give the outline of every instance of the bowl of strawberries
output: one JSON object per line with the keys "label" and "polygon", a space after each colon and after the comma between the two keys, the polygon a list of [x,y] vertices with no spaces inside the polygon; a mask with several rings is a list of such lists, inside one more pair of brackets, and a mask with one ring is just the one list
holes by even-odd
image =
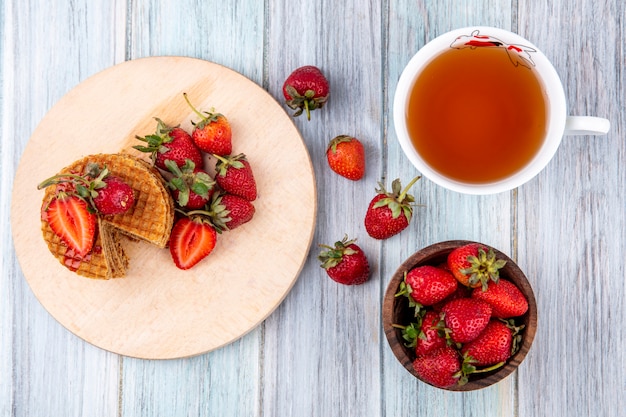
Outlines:
{"label": "bowl of strawberries", "polygon": [[392,277],[384,296],[382,317],[385,334],[392,351],[400,363],[414,376],[424,382],[442,389],[454,391],[471,391],[495,384],[515,371],[530,349],[536,332],[537,320],[537,305],[531,285],[521,269],[508,256],[496,249],[477,242],[456,240],[437,243],[419,250],[402,263]]}

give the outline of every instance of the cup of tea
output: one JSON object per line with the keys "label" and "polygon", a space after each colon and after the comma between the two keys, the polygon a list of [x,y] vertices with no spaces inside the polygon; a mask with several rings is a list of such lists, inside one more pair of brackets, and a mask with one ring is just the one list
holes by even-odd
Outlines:
{"label": "cup of tea", "polygon": [[569,115],[562,83],[554,67],[537,47],[517,34],[495,27],[467,27],[446,33],[429,42],[414,55],[403,71],[398,82],[393,103],[393,119],[398,139],[404,152],[413,165],[425,176],[437,184],[451,190],[468,194],[492,194],[513,189],[535,177],[551,160],[565,135],[603,135],[610,130],[609,120],[598,117]]}

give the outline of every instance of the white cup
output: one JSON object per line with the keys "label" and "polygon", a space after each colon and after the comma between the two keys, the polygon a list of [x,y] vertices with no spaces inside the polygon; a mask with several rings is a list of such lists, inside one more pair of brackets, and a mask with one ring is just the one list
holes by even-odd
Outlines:
{"label": "white cup", "polygon": [[[397,85],[393,105],[393,116],[396,134],[403,150],[410,161],[423,175],[442,187],[461,193],[482,195],[498,193],[516,188],[535,177],[551,160],[560,144],[564,135],[603,135],[609,131],[610,123],[607,119],[587,116],[569,116],[563,87],[557,72],[547,58],[531,43],[518,35],[502,29],[490,27],[468,27],[451,31],[440,36],[429,42],[414,55],[403,71]],[[447,177],[430,166],[416,150],[409,135],[407,124],[409,98],[416,80],[422,71],[435,57],[452,48],[459,49],[465,47],[497,47],[505,50],[513,64],[532,67],[544,89],[547,111],[545,137],[538,152],[526,165],[506,178],[486,183],[466,183]]]}

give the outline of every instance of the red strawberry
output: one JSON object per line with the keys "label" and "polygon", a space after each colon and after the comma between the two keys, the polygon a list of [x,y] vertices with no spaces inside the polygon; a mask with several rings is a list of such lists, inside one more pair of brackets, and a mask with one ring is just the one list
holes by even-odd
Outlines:
{"label": "red strawberry", "polygon": [[505,324],[498,320],[491,320],[485,328],[476,339],[464,345],[461,349],[461,353],[467,362],[475,366],[490,366],[501,362],[505,362],[512,354],[513,340],[513,331]]}
{"label": "red strawberry", "polygon": [[331,169],[338,174],[348,179],[356,181],[361,179],[365,173],[365,152],[362,143],[357,139],[353,137],[345,135],[340,135],[331,140],[327,148],[326,153],[328,163]]}
{"label": "red strawberry", "polygon": [[169,182],[168,185],[172,190],[173,197],[180,207],[184,209],[199,209],[204,207],[211,197],[215,182],[209,175],[201,169],[196,168],[191,160],[187,160],[183,167],[178,167],[173,161],[167,160],[165,163],[167,167],[174,176]]}
{"label": "red strawberry", "polygon": [[420,379],[436,387],[443,388],[447,388],[462,382],[459,380],[461,368],[461,363],[458,353],[451,347],[448,346],[435,350],[427,355],[421,356],[414,360],[412,364],[413,368]]}
{"label": "red strawberry", "polygon": [[63,192],[59,192],[49,203],[44,209],[44,217],[53,231],[62,241],[66,245],[76,253],[79,257],[83,257],[91,251],[94,241],[96,226],[96,215],[90,209],[87,203],[82,199],[75,195],[69,195]]}
{"label": "red strawberry", "polygon": [[292,116],[296,117],[300,115],[306,111],[307,119],[310,120],[310,111],[322,108],[328,99],[329,93],[329,85],[328,81],[319,68],[310,65],[297,68],[288,76],[283,85],[283,93],[287,106],[296,111]]}
{"label": "red strawberry", "polygon": [[501,278],[498,282],[488,282],[486,291],[481,288],[473,289],[472,297],[485,301],[492,306],[492,316],[504,319],[523,315],[528,309],[528,303],[522,292],[511,282]]}
{"label": "red strawberry", "polygon": [[463,298],[467,298],[471,296],[471,289],[462,285],[457,285],[456,290],[450,295],[443,300],[439,302],[432,305],[432,309],[435,311],[440,312],[444,305],[451,301],[455,299]]}
{"label": "red strawberry", "polygon": [[376,190],[378,194],[371,200],[365,216],[365,227],[369,235],[376,239],[386,239],[400,232],[406,228],[411,221],[413,210],[412,204],[415,198],[411,195],[407,194],[408,189],[421,177],[418,176],[412,180],[404,190],[401,190],[401,184],[399,179],[392,181],[392,192],[387,192],[382,183],[379,183],[380,188]]}
{"label": "red strawberry", "polygon": [[454,293],[458,285],[456,279],[448,272],[442,269],[428,265],[412,268],[405,276],[404,282],[405,282],[408,295],[415,301],[423,306],[430,306],[441,301],[453,293]]}
{"label": "red strawberry", "polygon": [[449,269],[458,281],[464,285],[472,288],[481,287],[486,288],[487,284],[490,280],[497,282],[499,278],[499,271],[506,263],[506,261],[497,259],[493,250],[483,245],[476,243],[469,243],[453,250],[448,256],[447,261]]}
{"label": "red strawberry", "polygon": [[189,159],[199,168],[203,168],[204,164],[203,157],[200,151],[194,143],[190,135],[183,129],[177,126],[172,128],[158,118],[154,118],[157,122],[157,127],[154,134],[143,137],[136,136],[136,139],[146,142],[146,146],[139,145],[132,147],[142,152],[150,153],[155,166],[166,171],[165,161],[169,159],[175,162],[179,167],[184,165],[185,161]]}
{"label": "red strawberry", "polygon": [[235,156],[223,156],[215,155],[218,160],[215,169],[216,171],[215,180],[220,187],[225,191],[231,194],[237,195],[250,201],[254,201],[257,197],[257,191],[256,182],[251,167],[244,154],[239,154]]}
{"label": "red strawberry", "polygon": [[446,327],[449,331],[449,335],[451,340],[456,343],[466,343],[476,338],[483,330],[489,322],[491,314],[491,306],[487,303],[483,301],[471,298],[460,298],[448,302],[442,309],[442,314],[444,314],[444,319]]}
{"label": "red strawberry", "polygon": [[185,92],[184,97],[191,109],[201,118],[200,122],[194,123],[194,128],[192,134],[192,138],[195,145],[203,151],[208,153],[222,156],[231,154],[232,150],[232,131],[230,123],[226,117],[219,113],[215,113],[213,108],[211,112],[201,113],[192,105]]}
{"label": "red strawberry", "polygon": [[330,278],[339,283],[347,285],[357,285],[362,284],[368,279],[370,270],[368,261],[365,254],[359,246],[355,244],[355,240],[349,240],[346,235],[343,240],[336,242],[334,247],[323,245],[319,246],[325,248],[318,257],[321,262],[321,267],[325,269]]}
{"label": "red strawberry", "polygon": [[422,319],[420,331],[416,340],[415,352],[417,356],[423,356],[435,350],[446,346],[447,342],[445,337],[442,333],[443,324],[440,316],[437,312],[431,311],[427,311]]}
{"label": "red strawberry", "polygon": [[177,267],[184,270],[189,269],[208,256],[213,250],[216,244],[217,234],[213,227],[199,217],[181,217],[175,224],[170,235],[169,248],[172,259]]}
{"label": "red strawberry", "polygon": [[108,176],[102,180],[105,185],[101,188],[95,188],[97,195],[93,199],[94,204],[98,212],[103,215],[110,215],[121,214],[129,210],[135,204],[134,192],[132,188],[125,182],[121,178],[113,176]]}
{"label": "red strawberry", "polygon": [[224,193],[214,193],[211,203],[210,210],[211,223],[215,226],[217,232],[220,233],[225,230],[233,230],[241,225],[250,221],[253,217],[255,213],[255,208],[251,202],[241,197],[235,195]]}

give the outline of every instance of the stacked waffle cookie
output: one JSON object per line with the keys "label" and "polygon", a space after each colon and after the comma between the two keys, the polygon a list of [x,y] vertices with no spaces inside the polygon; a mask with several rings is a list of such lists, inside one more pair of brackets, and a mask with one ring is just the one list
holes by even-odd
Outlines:
{"label": "stacked waffle cookie", "polygon": [[84,172],[88,164],[93,163],[106,167],[112,174],[120,178],[131,187],[134,193],[134,205],[122,214],[108,215],[96,214],[97,220],[94,244],[90,252],[83,256],[75,254],[52,229],[44,214],[45,208],[55,196],[58,188],[53,184],[45,189],[42,206],[42,233],[50,251],[64,266],[82,276],[99,279],[107,279],[125,276],[129,261],[122,244],[123,237],[147,242],[162,248],[167,245],[174,220],[174,204],[161,175],[156,169],[139,158],[126,154],[98,154],[84,157],[61,170],[59,174],[80,173]]}

